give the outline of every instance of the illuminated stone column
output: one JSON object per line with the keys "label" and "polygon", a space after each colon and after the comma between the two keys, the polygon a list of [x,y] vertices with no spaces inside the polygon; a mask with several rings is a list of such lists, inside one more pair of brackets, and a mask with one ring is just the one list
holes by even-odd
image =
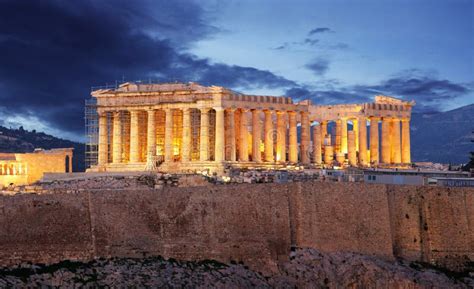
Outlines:
{"label": "illuminated stone column", "polygon": [[73,172],[73,168],[72,163],[73,156],[71,155],[69,155],[69,171],[67,172],[71,173]]}
{"label": "illuminated stone column", "polygon": [[122,161],[122,127],[121,116],[121,112],[114,112],[113,121],[113,157],[112,159],[113,163],[121,163]]}
{"label": "illuminated stone column", "polygon": [[242,161],[249,161],[248,139],[248,110],[246,109],[241,109],[240,118],[240,132],[239,153],[239,160]]}
{"label": "illuminated stone column", "polygon": [[301,154],[301,163],[305,164],[309,164],[310,162],[309,152],[310,136],[310,129],[309,116],[307,112],[302,112],[301,115],[301,144],[300,148]]}
{"label": "illuminated stone column", "polygon": [[189,162],[190,160],[191,149],[192,145],[191,132],[191,112],[190,108],[184,108],[183,111],[183,119],[182,140],[182,156],[181,158],[182,162]]}
{"label": "illuminated stone column", "polygon": [[261,154],[260,150],[261,134],[260,115],[260,111],[258,110],[252,110],[252,160],[256,162],[261,162]]}
{"label": "illuminated stone column", "polygon": [[347,137],[348,141],[348,157],[349,165],[352,166],[357,166],[357,158],[355,140],[355,133],[352,129],[352,131],[348,131]]}
{"label": "illuminated stone column", "polygon": [[321,132],[321,126],[319,125],[314,125],[313,128],[313,163],[317,164],[321,164],[322,163],[322,159]]}
{"label": "illuminated stone column", "polygon": [[324,163],[327,165],[332,165],[333,162],[334,152],[333,146],[329,145],[325,145],[324,148]]}
{"label": "illuminated stone column", "polygon": [[320,123],[321,141],[321,145],[324,146],[324,140],[327,134],[328,134],[327,131],[327,126],[328,122],[327,121],[323,121]]}
{"label": "illuminated stone column", "polygon": [[[156,154],[156,129],[155,114],[155,110],[151,109],[147,111],[147,168],[154,168],[154,161]],[[170,145],[169,139],[172,139],[172,116],[170,125],[168,119],[172,112],[169,108],[166,111],[165,134],[165,161],[168,161],[166,154],[168,148],[169,143]],[[171,150],[172,152],[172,146],[170,146]],[[171,129],[168,127],[171,126]]]}
{"label": "illuminated stone column", "polygon": [[370,117],[370,160],[372,164],[377,165],[379,162],[379,130],[378,123],[380,119],[381,118],[375,117]]}
{"label": "illuminated stone column", "polygon": [[209,159],[208,147],[209,145],[209,114],[210,108],[201,108],[200,110],[201,114],[200,125],[200,161],[208,161]]}
{"label": "illuminated stone column", "polygon": [[391,127],[391,119],[386,117],[385,116],[382,120],[382,128],[381,133],[382,131],[381,143],[382,141],[381,148],[382,146],[381,155],[381,162],[385,164],[389,164],[391,161],[391,137],[390,133]]}
{"label": "illuminated stone column", "polygon": [[228,144],[225,144],[230,146],[230,161],[236,161],[236,138],[235,119],[235,109],[230,109],[228,110],[229,124],[229,140]]}
{"label": "illuminated stone column", "polygon": [[273,129],[273,124],[272,111],[268,110],[265,110],[264,137],[265,162],[274,162],[274,158],[273,147],[274,143],[273,134],[274,134]]}
{"label": "illuminated stone column", "polygon": [[347,120],[346,118],[342,118],[341,121],[341,145],[340,152],[343,152],[341,153],[346,154],[348,151],[348,133]]}
{"label": "illuminated stone column", "polygon": [[98,150],[98,165],[103,165],[107,164],[108,160],[108,133],[107,118],[107,114],[103,112],[99,114],[99,129]]}
{"label": "illuminated stone column", "polygon": [[138,118],[139,112],[138,110],[131,110],[130,113],[130,162],[135,163],[140,161],[139,146],[139,122]]}
{"label": "illuminated stone column", "polygon": [[339,120],[336,120],[335,136],[335,140],[334,149],[336,153],[340,152],[342,147],[341,148],[342,134],[342,122],[339,118]]}
{"label": "illuminated stone column", "polygon": [[216,111],[215,138],[215,147],[214,158],[216,162],[221,162],[225,160],[225,131],[224,114],[224,110],[222,107],[218,107],[213,109]]}
{"label": "illuminated stone column", "polygon": [[393,118],[391,125],[392,125],[391,146],[392,151],[391,154],[391,159],[392,163],[396,164],[400,164],[401,162],[401,149],[400,128],[400,120],[395,118],[394,120]]}
{"label": "illuminated stone column", "polygon": [[353,129],[355,137],[355,145],[356,151],[359,151],[359,124],[358,119],[352,119]]}
{"label": "illuminated stone column", "polygon": [[402,151],[401,162],[407,164],[411,163],[410,141],[410,119],[406,118],[402,119],[402,132],[401,149]]}
{"label": "illuminated stone column", "polygon": [[358,121],[359,125],[358,129],[358,133],[359,137],[358,136],[359,144],[359,164],[363,166],[366,166],[368,162],[367,161],[367,126],[365,117],[361,117]]}
{"label": "illuminated stone column", "polygon": [[289,112],[289,162],[294,163],[298,163],[298,153],[297,134],[297,124],[296,113],[294,112]]}
{"label": "illuminated stone column", "polygon": [[279,162],[286,162],[286,133],[287,129],[286,120],[286,112],[282,111],[278,111],[277,114],[277,159],[275,159]]}

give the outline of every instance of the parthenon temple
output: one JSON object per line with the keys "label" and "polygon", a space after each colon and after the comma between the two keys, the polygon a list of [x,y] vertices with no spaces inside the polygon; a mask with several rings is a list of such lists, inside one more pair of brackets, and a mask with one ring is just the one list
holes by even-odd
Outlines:
{"label": "parthenon temple", "polygon": [[98,118],[97,141],[97,162],[88,171],[123,171],[158,170],[173,172],[187,172],[203,170],[220,171],[227,167],[250,168],[315,167],[353,166],[370,167],[402,167],[410,164],[410,124],[411,110],[414,103],[387,96],[376,96],[373,102],[360,104],[316,105],[309,100],[295,101],[289,97],[246,95],[218,86],[204,86],[194,83],[177,83],[151,84],[126,82],[114,88],[93,90],[92,95],[95,99]]}

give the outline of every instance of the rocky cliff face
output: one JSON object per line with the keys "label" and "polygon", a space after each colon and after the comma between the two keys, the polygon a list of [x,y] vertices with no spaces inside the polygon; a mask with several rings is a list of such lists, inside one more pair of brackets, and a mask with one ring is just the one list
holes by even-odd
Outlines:
{"label": "rocky cliff face", "polygon": [[289,261],[280,264],[278,273],[266,276],[251,270],[244,264],[224,264],[213,261],[191,262],[180,262],[172,259],[166,260],[158,258],[98,260],[88,263],[64,262],[50,266],[28,265],[17,268],[0,270],[0,287],[44,287],[57,286],[70,288],[114,287],[194,288],[467,288],[474,285],[474,278],[467,273],[451,276],[439,271],[414,264],[392,263],[367,256],[349,253],[323,253],[313,249],[299,249],[292,253]]}

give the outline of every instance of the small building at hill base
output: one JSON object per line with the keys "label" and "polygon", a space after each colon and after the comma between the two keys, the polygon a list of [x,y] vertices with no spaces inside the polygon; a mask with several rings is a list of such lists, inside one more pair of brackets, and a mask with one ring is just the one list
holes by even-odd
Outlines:
{"label": "small building at hill base", "polygon": [[29,153],[0,153],[0,189],[2,186],[17,185],[25,185],[33,183],[41,179],[44,173],[51,172],[61,173],[72,172],[72,166],[73,148],[59,148],[47,150],[37,149],[33,152]]}

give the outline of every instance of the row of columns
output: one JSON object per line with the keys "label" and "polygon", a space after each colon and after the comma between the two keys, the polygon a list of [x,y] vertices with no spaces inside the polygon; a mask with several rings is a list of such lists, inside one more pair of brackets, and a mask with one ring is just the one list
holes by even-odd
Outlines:
{"label": "row of columns", "polygon": [[[354,166],[358,164],[365,166],[369,164],[376,165],[380,163],[387,164],[407,164],[411,162],[410,149],[410,134],[409,119],[402,119],[386,117],[382,118],[378,117],[369,117],[370,129],[369,135],[370,139],[370,148],[367,144],[367,120],[365,116],[357,119],[352,119],[353,128],[352,132],[347,130],[347,121],[349,120],[344,118],[336,121],[336,125],[335,132],[336,134],[334,146],[331,142],[330,137],[327,132],[327,121],[320,124],[321,128],[315,128],[314,135],[320,136],[320,140],[315,142],[315,146],[313,150],[315,155],[315,162],[329,164],[333,162],[332,155],[335,155],[343,160],[346,153],[349,164]],[[321,160],[319,154],[323,153],[319,143],[324,147],[325,161]],[[379,123],[381,120],[381,145],[379,145]]]}
{"label": "row of columns", "polygon": [[27,174],[27,166],[22,164],[23,163],[2,163],[4,164],[0,164],[0,175],[22,175]]}
{"label": "row of columns", "polygon": [[[370,117],[370,147],[367,146],[367,133],[366,118],[352,119],[353,130],[348,132],[347,119],[336,120],[336,133],[335,144],[332,144],[327,129],[327,121],[313,127],[313,146],[310,150],[310,141],[311,137],[309,116],[307,112],[296,112],[276,111],[276,129],[273,124],[274,112],[269,110],[252,110],[251,117],[252,129],[251,133],[252,137],[251,150],[249,148],[248,115],[249,109],[239,109],[240,125],[237,135],[235,109],[227,109],[228,125],[228,136],[226,140],[225,113],[224,107],[213,108],[216,112],[215,121],[215,134],[214,161],[219,162],[226,160],[225,154],[227,145],[230,152],[229,161],[249,162],[249,152],[251,152],[253,162],[284,162],[308,164],[312,161],[314,164],[331,163],[335,154],[339,162],[345,159],[346,154],[350,165],[363,165],[383,163],[410,163],[410,148],[409,119],[382,118],[381,155],[379,159],[379,129],[378,124],[381,119],[377,117]],[[209,128],[210,124],[209,113],[211,108],[200,108],[200,130],[199,161],[209,161]],[[130,163],[136,163],[140,161],[139,148],[139,119],[137,110],[131,110],[130,115]],[[113,126],[112,163],[122,163],[122,145],[123,139],[120,112],[114,112],[113,119]],[[183,111],[182,149],[182,162],[190,162],[191,144],[191,111],[186,107]],[[156,131],[155,110],[147,110],[147,163],[153,162],[156,152]],[[165,162],[173,162],[173,110],[168,107],[165,111],[165,143],[164,158]],[[98,161],[99,165],[108,163],[108,146],[107,117],[103,112],[99,117],[99,152]],[[300,149],[298,154],[297,123],[297,114],[300,114],[301,124],[301,136]],[[260,151],[262,129],[264,137],[264,149],[263,160]],[[264,112],[263,128],[260,121],[261,112]],[[239,138],[237,157],[237,136]],[[311,161],[310,156],[311,149],[313,157]],[[274,138],[276,130],[276,143]],[[288,125],[286,120],[288,115]],[[322,157],[324,152],[324,161]]]}

